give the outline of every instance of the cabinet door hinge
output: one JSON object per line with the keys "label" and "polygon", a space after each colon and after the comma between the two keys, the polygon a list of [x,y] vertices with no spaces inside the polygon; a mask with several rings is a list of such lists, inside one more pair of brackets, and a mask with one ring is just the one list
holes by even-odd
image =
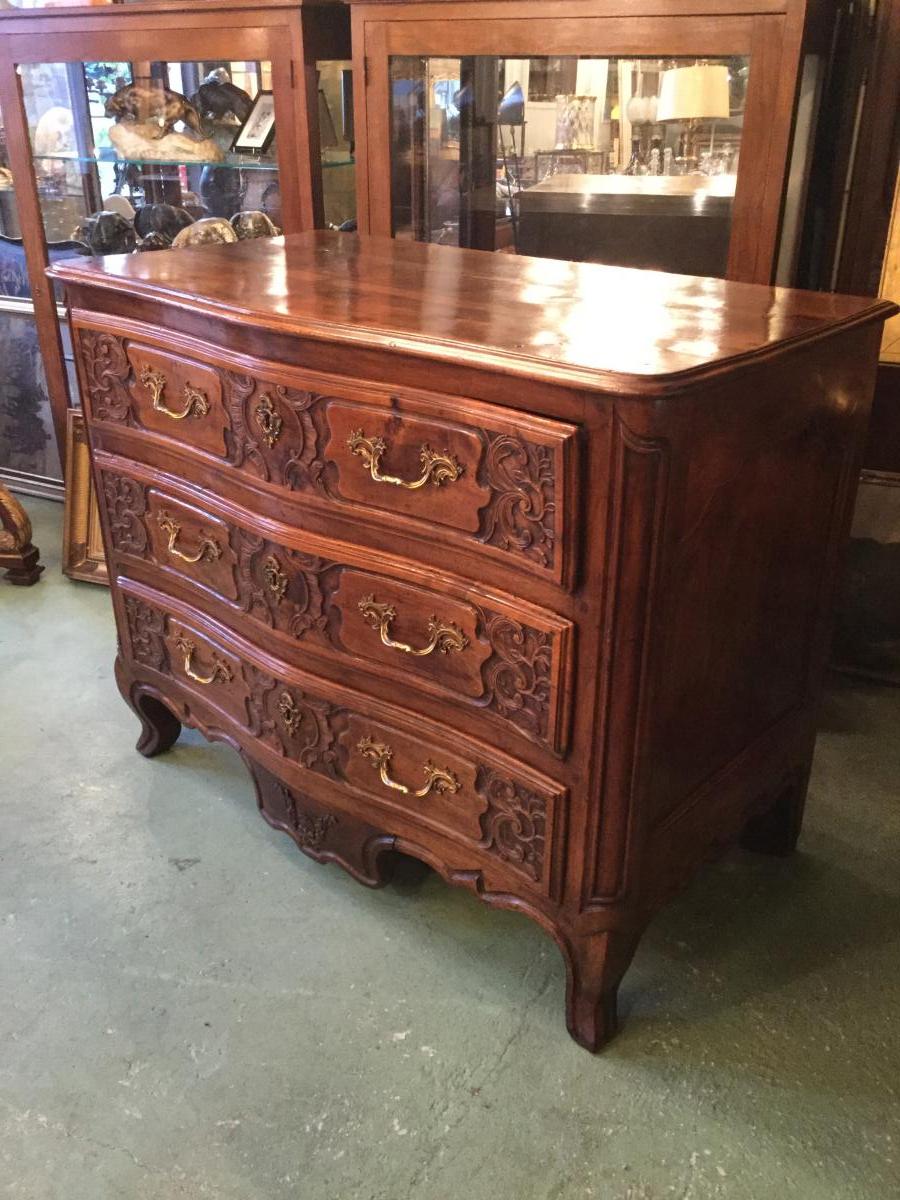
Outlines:
{"label": "cabinet door hinge", "polygon": [[370,79],[370,72],[369,68],[370,60],[369,56],[364,56],[363,63],[363,82],[364,86],[368,86]]}

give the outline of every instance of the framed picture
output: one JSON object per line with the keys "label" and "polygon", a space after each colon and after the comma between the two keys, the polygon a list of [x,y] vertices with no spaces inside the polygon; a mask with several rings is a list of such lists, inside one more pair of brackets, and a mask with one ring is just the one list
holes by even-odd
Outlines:
{"label": "framed picture", "polygon": [[232,146],[233,151],[251,153],[266,153],[274,137],[275,125],[274,94],[270,91],[260,91],[256,97],[250,112],[237,134]]}
{"label": "framed picture", "polygon": [[67,414],[67,472],[64,517],[64,537],[62,570],[69,578],[108,585],[108,574],[103,547],[99,511],[91,474],[89,451],[83,414],[80,409],[70,408]]}

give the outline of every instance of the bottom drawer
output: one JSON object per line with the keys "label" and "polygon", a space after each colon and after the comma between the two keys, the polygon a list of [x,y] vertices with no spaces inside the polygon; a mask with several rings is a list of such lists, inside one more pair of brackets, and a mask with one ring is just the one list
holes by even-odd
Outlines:
{"label": "bottom drawer", "polygon": [[348,788],[361,815],[391,834],[390,812],[464,845],[481,856],[512,870],[537,890],[552,896],[560,875],[561,831],[565,815],[565,788],[451,731],[382,706],[282,664],[276,666],[252,646],[143,585],[118,580],[124,596],[125,629],[121,640],[133,664],[169,678],[240,731],[245,744],[255,741],[302,771]]}

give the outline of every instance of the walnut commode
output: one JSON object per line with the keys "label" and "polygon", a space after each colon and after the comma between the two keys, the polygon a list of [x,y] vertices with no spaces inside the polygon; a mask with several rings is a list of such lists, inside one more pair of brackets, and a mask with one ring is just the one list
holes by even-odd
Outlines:
{"label": "walnut commode", "polygon": [[318,862],[336,861],[369,886],[384,882],[393,850],[414,855],[492,904],[526,912],[556,939],[568,964],[568,1029],[593,1051],[615,1032],[616,990],[649,917],[714,851],[734,841],[776,852],[790,851],[799,832],[839,562],[850,516],[886,303],[317,232],[275,240],[59,265],[53,273],[66,282],[119,635],[118,685],[144,725],[138,747],[147,756],[169,748],[184,722],[236,747],[253,773],[262,814]]}

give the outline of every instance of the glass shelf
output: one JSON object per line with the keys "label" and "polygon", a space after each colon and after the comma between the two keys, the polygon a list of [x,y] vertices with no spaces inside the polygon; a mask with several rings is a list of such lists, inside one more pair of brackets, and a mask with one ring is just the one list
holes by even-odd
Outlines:
{"label": "glass shelf", "polygon": [[273,171],[278,169],[277,159],[261,159],[257,157],[228,155],[223,160],[166,159],[122,158],[116,155],[99,154],[95,156],[80,156],[72,154],[57,154],[55,155],[34,155],[34,161],[39,170],[41,163],[62,163],[93,166],[107,164],[150,168],[167,166],[208,167],[238,170],[264,170]]}

